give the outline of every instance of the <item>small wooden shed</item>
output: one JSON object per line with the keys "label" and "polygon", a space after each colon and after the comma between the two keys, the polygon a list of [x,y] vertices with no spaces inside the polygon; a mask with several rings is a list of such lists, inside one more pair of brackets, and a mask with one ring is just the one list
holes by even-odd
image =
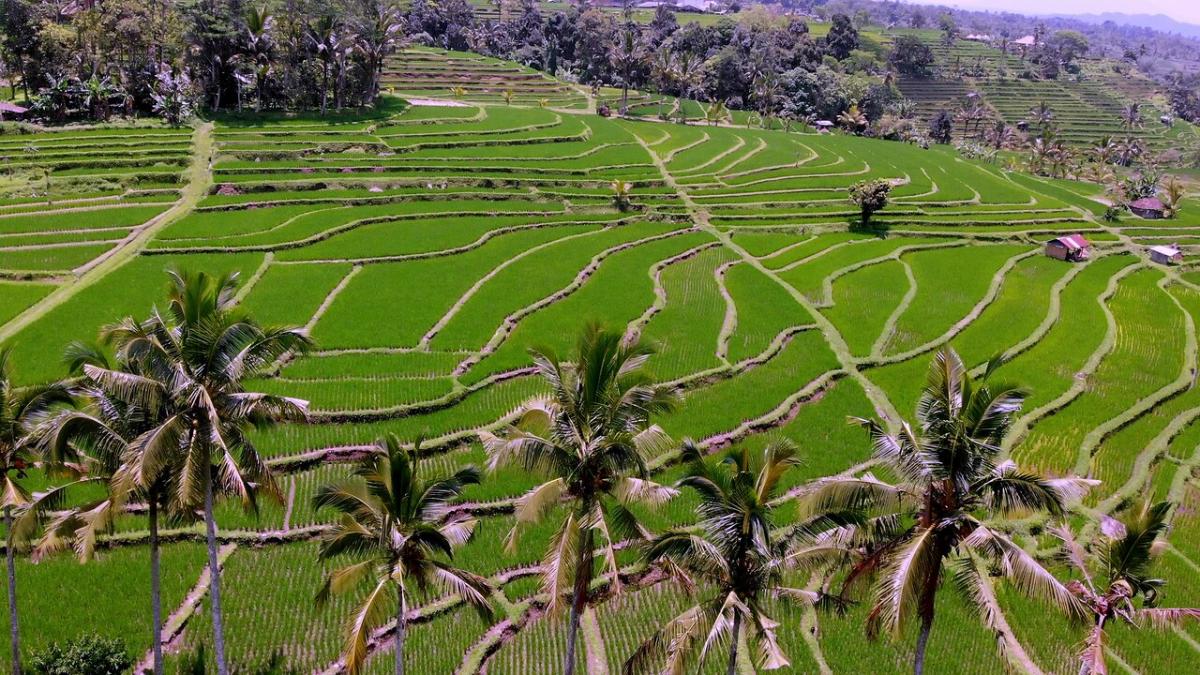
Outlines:
{"label": "small wooden shed", "polygon": [[0,120],[24,119],[29,112],[27,108],[5,101],[0,101]]}
{"label": "small wooden shed", "polygon": [[1071,262],[1076,262],[1086,260],[1090,257],[1090,243],[1082,236],[1078,234],[1072,234],[1059,237],[1046,242],[1044,251],[1046,256],[1061,260]]}
{"label": "small wooden shed", "polygon": [[1164,217],[1165,211],[1165,206],[1157,197],[1144,197],[1129,204],[1129,210],[1134,214],[1140,217],[1150,219],[1159,219]]}
{"label": "small wooden shed", "polygon": [[1183,258],[1181,250],[1175,245],[1148,246],[1148,250],[1151,260],[1156,263],[1169,265],[1182,263]]}

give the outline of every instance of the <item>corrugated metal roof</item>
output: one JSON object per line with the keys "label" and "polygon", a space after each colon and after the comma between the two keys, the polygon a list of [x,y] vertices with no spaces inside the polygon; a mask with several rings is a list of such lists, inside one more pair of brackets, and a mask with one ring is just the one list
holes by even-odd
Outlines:
{"label": "corrugated metal roof", "polygon": [[1158,199],[1154,197],[1145,197],[1135,201],[1130,204],[1131,209],[1132,208],[1155,210],[1162,210],[1165,208],[1163,203]]}
{"label": "corrugated metal roof", "polygon": [[7,113],[23,114],[29,111],[28,109],[10,102],[0,101],[0,112]]}
{"label": "corrugated metal roof", "polygon": [[1072,250],[1077,249],[1088,248],[1090,245],[1088,241],[1082,236],[1078,234],[1072,234],[1059,237],[1050,241],[1060,243],[1067,248]]}
{"label": "corrugated metal roof", "polygon": [[1152,252],[1158,253],[1167,257],[1173,257],[1178,255],[1181,253],[1180,249],[1173,246],[1166,246],[1161,245],[1157,246],[1151,246],[1147,249]]}

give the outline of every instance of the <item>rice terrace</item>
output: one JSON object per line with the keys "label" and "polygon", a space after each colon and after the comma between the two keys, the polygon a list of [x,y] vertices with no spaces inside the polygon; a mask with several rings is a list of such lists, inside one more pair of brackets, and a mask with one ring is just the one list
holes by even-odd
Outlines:
{"label": "rice terrace", "polygon": [[[1200,140],[1195,39],[1143,27],[1144,53],[1117,26],[865,1],[771,5],[687,4],[694,14],[659,5],[336,1],[337,16],[309,3],[182,3],[164,20],[149,0],[62,4],[11,0],[0,28],[0,465],[8,586],[0,665],[24,673],[387,673],[521,675],[568,673],[1189,673],[1200,660]],[[68,42],[88,47],[55,62]]]}

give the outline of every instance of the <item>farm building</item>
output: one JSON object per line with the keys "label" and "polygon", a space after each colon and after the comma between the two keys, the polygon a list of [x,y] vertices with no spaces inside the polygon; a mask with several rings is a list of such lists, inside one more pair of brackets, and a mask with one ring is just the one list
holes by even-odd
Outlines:
{"label": "farm building", "polygon": [[1085,238],[1078,234],[1072,234],[1052,239],[1045,244],[1045,255],[1060,260],[1072,262],[1087,260],[1090,255],[1090,244]]}
{"label": "farm building", "polygon": [[1161,264],[1177,264],[1182,262],[1182,251],[1175,245],[1161,245],[1148,247],[1149,254],[1152,261]]}
{"label": "farm building", "polygon": [[28,109],[24,107],[8,102],[0,101],[0,120],[9,119],[23,119],[28,112]]}
{"label": "farm building", "polygon": [[819,132],[827,132],[834,127],[834,123],[829,120],[819,120],[814,123],[814,125]]}
{"label": "farm building", "polygon": [[1150,219],[1158,219],[1164,217],[1165,208],[1164,204],[1158,199],[1154,197],[1146,197],[1137,200],[1129,204],[1129,210],[1134,214],[1140,217]]}

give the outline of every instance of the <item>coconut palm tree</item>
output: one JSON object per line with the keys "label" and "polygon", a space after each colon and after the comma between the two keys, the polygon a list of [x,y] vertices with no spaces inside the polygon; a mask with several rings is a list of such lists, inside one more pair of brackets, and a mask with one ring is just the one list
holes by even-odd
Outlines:
{"label": "coconut palm tree", "polygon": [[1056,117],[1053,109],[1046,101],[1042,100],[1037,105],[1030,109],[1026,119],[1036,124],[1043,129],[1051,125]]}
{"label": "coconut palm tree", "polygon": [[273,69],[273,53],[275,46],[272,34],[275,26],[275,18],[266,6],[262,6],[248,9],[244,15],[246,50],[245,59],[249,61],[254,74],[256,99],[255,111],[261,110],[266,82]]}
{"label": "coconut palm tree", "polygon": [[[1052,530],[1063,542],[1063,557],[1083,579],[1070,581],[1067,586],[1086,606],[1092,627],[1080,655],[1081,661],[1080,675],[1102,675],[1107,672],[1104,649],[1105,627],[1108,623],[1123,622],[1133,627],[1166,628],[1189,619],[1200,619],[1200,608],[1156,608],[1160,588],[1167,582],[1151,576],[1157,553],[1161,548],[1158,541],[1168,528],[1167,518],[1172,505],[1168,502],[1152,503],[1146,500],[1119,519],[1103,516],[1100,527],[1101,537],[1093,540],[1089,551],[1078,543],[1069,529],[1064,526]],[[1140,598],[1141,608],[1133,603]]]}
{"label": "coconut palm tree", "polygon": [[681,613],[644,642],[625,663],[624,673],[702,671],[706,659],[717,646],[728,644],[727,672],[731,675],[737,671],[739,641],[744,631],[747,644],[755,648],[759,668],[769,670],[791,665],[777,642],[776,622],[769,614],[783,602],[814,603],[820,598],[819,593],[786,586],[784,572],[800,566],[811,568],[845,552],[822,534],[843,525],[848,520],[822,515],[797,523],[788,531],[776,529],[775,514],[780,482],[789,470],[800,463],[797,446],[783,439],[765,447],[761,460],[753,460],[748,448],[734,449],[717,465],[704,461],[696,447],[685,443],[684,458],[690,469],[678,485],[695,490],[699,497],[699,527],[675,529],[652,540],[645,554],[647,562],[660,564],[691,593],[698,586],[709,591],[700,602]]}
{"label": "coconut palm tree", "polygon": [[348,621],[344,658],[347,670],[352,675],[359,673],[366,659],[369,640],[374,630],[386,621],[391,600],[395,598],[395,675],[404,675],[404,645],[407,614],[411,599],[432,589],[455,594],[489,617],[492,611],[487,599],[492,591],[486,579],[452,566],[440,557],[452,558],[454,548],[470,540],[476,520],[451,515],[451,501],[461,495],[464,486],[479,483],[479,471],[470,465],[448,477],[424,479],[421,474],[419,447],[409,452],[394,434],[378,441],[374,452],[360,460],[349,480],[322,486],[314,497],[314,508],[330,507],[341,514],[339,522],[321,536],[319,557],[322,561],[346,555],[362,559],[329,573],[315,600],[322,606],[333,596],[369,584],[370,590]]}
{"label": "coconut palm tree", "polygon": [[632,184],[622,179],[615,179],[611,184],[613,195],[612,200],[614,205],[619,211],[624,212],[628,210],[631,206],[631,202],[630,197],[632,189]]}
{"label": "coconut palm tree", "polygon": [[245,392],[242,382],[263,373],[283,355],[307,350],[312,344],[300,328],[264,327],[234,308],[237,275],[214,276],[173,271],[166,313],[156,310],[144,322],[128,318],[103,330],[101,338],[114,347],[119,363],[130,364],[129,370],[86,364],[83,372],[102,389],[144,406],[162,408],[161,422],[135,439],[129,452],[129,471],[140,488],[148,491],[166,470],[174,474],[165,477],[169,509],[182,515],[203,510],[207,542],[215,657],[219,674],[227,675],[214,510],[216,491],[238,496],[245,508],[255,508],[257,493],[279,498],[273,476],[244,432],[249,425],[260,426],[286,420],[303,420],[307,413],[307,402],[268,394]]}
{"label": "coconut palm tree", "polygon": [[367,95],[368,102],[373,102],[380,92],[380,81],[386,60],[404,41],[404,17],[398,8],[380,2],[373,10],[366,12],[356,31],[357,35],[354,42],[354,48],[363,58],[366,70],[370,73],[370,86]]}
{"label": "coconut palm tree", "polygon": [[1143,117],[1141,113],[1140,103],[1132,102],[1124,106],[1120,114],[1119,119],[1122,129],[1131,132],[1143,125]]}
{"label": "coconut palm tree", "polygon": [[847,595],[860,580],[874,576],[874,598],[866,629],[872,638],[882,632],[899,635],[914,616],[921,622],[913,661],[916,674],[923,672],[927,644],[935,617],[935,598],[945,576],[952,575],[976,602],[984,597],[982,576],[998,571],[1022,592],[1050,601],[1078,618],[1084,615],[1081,601],[1001,529],[1005,518],[1045,513],[1058,517],[1096,481],[1071,478],[1054,479],[1021,470],[1011,461],[1001,461],[1001,444],[1026,395],[1016,386],[989,381],[1000,361],[990,361],[983,376],[975,378],[952,349],[943,347],[933,359],[917,410],[917,424],[901,423],[898,433],[889,433],[878,420],[854,419],[870,432],[875,458],[899,478],[893,485],[869,475],[849,478],[834,477],[813,482],[802,500],[812,512],[838,511],[857,507],[888,516],[898,526],[881,532],[851,567],[841,592]]}
{"label": "coconut palm tree", "polygon": [[622,29],[617,40],[610,50],[610,59],[621,74],[622,97],[621,110],[623,115],[628,107],[628,94],[634,69],[644,58],[636,25],[632,21],[628,21]]}
{"label": "coconut palm tree", "polygon": [[342,48],[341,41],[341,26],[337,19],[331,14],[327,14],[318,18],[314,24],[309,27],[307,33],[309,42],[316,53],[322,65],[321,116],[325,115],[327,111],[330,72],[336,57],[336,52]]}
{"label": "coconut palm tree", "polygon": [[574,673],[576,642],[581,615],[588,604],[595,559],[599,554],[615,588],[619,584],[615,545],[623,539],[642,539],[647,534],[627,506],[634,503],[662,504],[678,492],[647,479],[646,457],[669,447],[670,440],[658,426],[650,423],[652,416],[670,409],[675,399],[666,387],[654,383],[643,367],[653,351],[643,343],[625,344],[622,334],[591,323],[584,329],[571,360],[562,360],[553,352],[545,349],[532,352],[537,372],[550,387],[550,394],[527,401],[516,411],[517,422],[499,435],[484,432],[479,435],[490,456],[490,469],[514,462],[551,478],[519,498],[515,509],[516,523],[506,544],[514,549],[521,527],[546,518],[556,505],[566,505],[544,560],[543,589],[549,598],[548,611],[557,612],[569,601],[570,615],[564,670],[567,675]]}
{"label": "coconut palm tree", "polygon": [[705,109],[705,119],[710,125],[715,126],[728,119],[729,114],[726,104],[723,100],[717,100],[708,105]]}
{"label": "coconut palm tree", "polygon": [[39,416],[46,413],[55,405],[69,399],[64,389],[58,385],[18,388],[11,381],[11,347],[0,348],[0,479],[3,491],[0,495],[0,508],[3,512],[6,532],[5,546],[12,668],[12,673],[21,673],[19,618],[15,561],[15,549],[24,543],[22,534],[13,519],[31,503],[32,496],[21,484],[33,462],[28,434]]}
{"label": "coconut palm tree", "polygon": [[[36,430],[48,466],[67,469],[75,479],[37,496],[29,511],[44,523],[44,532],[33,552],[35,561],[71,546],[82,563],[93,558],[98,534],[112,529],[116,518],[132,500],[147,505],[148,540],[150,564],[153,668],[155,675],[163,674],[160,569],[159,513],[166,507],[167,479],[183,471],[181,466],[162,467],[144,489],[137,473],[139,462],[135,452],[145,447],[139,440],[164,421],[165,410],[154,400],[140,401],[121,398],[121,393],[84,376],[73,385],[71,391],[77,407],[63,409],[48,417]],[[78,375],[86,364],[109,368],[107,359],[98,351],[77,343],[69,348],[68,356],[73,362],[72,373]],[[108,488],[105,496],[50,515],[64,504],[67,495],[83,485],[98,483]],[[121,371],[137,376],[136,362],[118,365]]]}
{"label": "coconut palm tree", "polygon": [[865,130],[868,124],[868,120],[865,115],[861,111],[857,103],[853,102],[848,109],[840,113],[837,117],[838,124],[849,133],[858,134]]}

